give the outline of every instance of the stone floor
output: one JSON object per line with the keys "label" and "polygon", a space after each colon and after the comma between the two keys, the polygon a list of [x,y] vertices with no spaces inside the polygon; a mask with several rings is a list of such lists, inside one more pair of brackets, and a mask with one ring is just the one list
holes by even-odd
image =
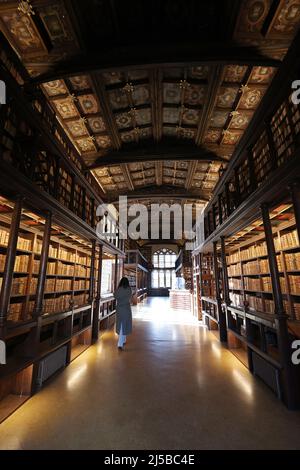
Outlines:
{"label": "stone floor", "polygon": [[253,377],[243,365],[224,347],[219,343],[215,335],[208,331],[188,314],[172,312],[169,308],[168,299],[153,298],[134,308],[134,332],[129,338],[124,351],[119,351],[116,346],[117,336],[111,331],[104,333],[99,342],[87,350],[40,392],[29,400],[0,426],[0,449],[244,449],[300,449],[300,413],[288,411],[265,385]]}

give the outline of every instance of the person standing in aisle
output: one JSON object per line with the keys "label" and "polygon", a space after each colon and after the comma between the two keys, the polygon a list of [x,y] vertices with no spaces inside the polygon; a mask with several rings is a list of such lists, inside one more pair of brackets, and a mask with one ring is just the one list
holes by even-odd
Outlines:
{"label": "person standing in aisle", "polygon": [[126,336],[132,333],[132,313],[130,304],[132,295],[132,291],[127,278],[123,277],[120,281],[118,288],[115,292],[114,296],[117,302],[116,313],[116,331],[119,336],[118,345],[118,349],[122,350],[126,341]]}

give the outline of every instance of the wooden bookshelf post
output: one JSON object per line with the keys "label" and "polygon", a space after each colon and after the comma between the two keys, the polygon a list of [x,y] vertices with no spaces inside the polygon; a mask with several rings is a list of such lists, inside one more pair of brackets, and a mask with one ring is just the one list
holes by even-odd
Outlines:
{"label": "wooden bookshelf post", "polygon": [[213,242],[213,264],[214,268],[215,286],[217,305],[218,312],[219,328],[220,341],[225,342],[227,341],[226,317],[222,307],[221,295],[219,281],[219,272],[217,254],[217,242]]}
{"label": "wooden bookshelf post", "polygon": [[230,302],[229,292],[229,288],[228,273],[226,257],[225,241],[225,237],[221,237],[221,256],[223,272],[224,292],[224,298],[226,305],[230,305],[231,301]]}
{"label": "wooden bookshelf post", "polygon": [[99,251],[98,270],[97,289],[94,307],[93,312],[92,333],[92,339],[94,342],[98,340],[99,336],[99,317],[101,298],[101,291],[102,269],[102,265],[103,247],[101,244],[99,247]]}
{"label": "wooden bookshelf post", "polygon": [[17,244],[22,211],[23,198],[19,196],[15,203],[14,209],[12,217],[11,226],[6,256],[2,287],[0,295],[0,338],[4,336],[5,331],[7,314],[9,305],[12,285]]}
{"label": "wooden bookshelf post", "polygon": [[49,212],[46,217],[41,255],[39,271],[36,294],[35,305],[33,313],[33,317],[38,317],[42,315],[43,307],[43,302],[45,287],[46,280],[48,259],[50,242],[52,217],[51,213]]}
{"label": "wooden bookshelf post", "polygon": [[91,262],[90,270],[89,289],[89,302],[91,303],[93,302],[94,294],[94,287],[95,283],[94,280],[95,270],[95,266],[96,246],[96,242],[94,239],[92,242]]}

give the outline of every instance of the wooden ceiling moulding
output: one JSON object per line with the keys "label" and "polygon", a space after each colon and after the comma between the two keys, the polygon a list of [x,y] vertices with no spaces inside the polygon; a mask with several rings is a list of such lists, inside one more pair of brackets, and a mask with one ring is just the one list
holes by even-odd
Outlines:
{"label": "wooden ceiling moulding", "polygon": [[208,200],[208,197],[203,192],[197,191],[185,191],[184,188],[175,188],[168,185],[164,185],[160,187],[154,186],[149,186],[149,187],[128,192],[120,192],[117,197],[113,194],[107,196],[107,201],[111,203],[118,203],[118,196],[121,195],[127,196],[128,200],[169,200],[181,200],[182,198],[187,199],[190,201],[201,201],[205,204]]}
{"label": "wooden ceiling moulding", "polygon": [[[154,58],[152,46],[147,53],[140,54],[140,45],[136,50],[136,55],[134,55],[134,47],[127,48],[123,47],[116,49],[104,51],[101,56],[98,52],[91,55],[80,56],[75,60],[62,61],[49,72],[32,78],[32,83],[37,84],[63,78],[67,76],[77,76],[88,73],[101,73],[109,71],[123,71],[139,69],[155,69],[162,64],[171,65],[175,67],[181,67],[205,65],[211,65],[217,63],[223,65],[232,64],[272,66],[278,67],[281,63],[281,59],[276,59],[268,56],[267,53],[272,54],[273,49],[277,51],[278,45],[272,49],[272,47],[266,47],[265,55],[260,53],[252,46],[231,46],[222,44],[216,45],[208,45],[203,48],[197,44],[193,43],[182,51],[182,43],[162,47],[161,51],[155,51],[155,56]],[[118,60],[112,61],[116,56]],[[156,55],[160,56],[159,61]],[[134,57],[130,60],[130,56]]]}
{"label": "wooden ceiling moulding", "polygon": [[161,74],[160,69],[155,69],[149,72],[150,78],[151,93],[152,97],[151,104],[153,120],[153,137],[156,142],[160,141],[162,137],[162,127],[163,129],[162,122],[162,85]]}
{"label": "wooden ceiling moulding", "polygon": [[194,177],[198,164],[198,163],[199,162],[195,161],[190,164],[188,169],[187,176],[185,184],[185,188],[188,190],[191,188]]}
{"label": "wooden ceiling moulding", "polygon": [[160,145],[146,145],[141,148],[136,148],[136,147],[127,150],[113,151],[104,156],[98,156],[97,153],[88,155],[96,162],[88,168],[93,169],[102,167],[107,165],[111,165],[123,163],[151,161],[182,160],[186,160],[217,161],[226,163],[228,159],[218,155],[204,146],[198,147],[192,145],[176,144],[165,144],[161,143]]}
{"label": "wooden ceiling moulding", "polygon": [[108,131],[109,131],[113,146],[115,149],[119,149],[121,146],[121,140],[119,134],[113,115],[112,111],[105,92],[105,88],[102,80],[99,74],[91,74],[92,84],[96,94],[98,97],[102,107],[103,112],[103,116],[105,120]]}
{"label": "wooden ceiling moulding", "polygon": [[211,68],[211,78],[209,83],[209,87],[207,93],[207,97],[198,126],[198,128],[196,140],[196,144],[199,145],[203,142],[203,138],[205,134],[207,128],[209,124],[209,120],[216,102],[217,94],[221,84],[223,76],[224,71],[222,66],[216,65]]}
{"label": "wooden ceiling moulding", "polygon": [[155,163],[156,183],[158,187],[162,185],[163,169],[163,162],[160,161]]}
{"label": "wooden ceiling moulding", "polygon": [[131,192],[132,191],[135,189],[133,182],[131,178],[131,174],[127,164],[121,165],[124,172],[124,176],[128,186],[128,188]]}

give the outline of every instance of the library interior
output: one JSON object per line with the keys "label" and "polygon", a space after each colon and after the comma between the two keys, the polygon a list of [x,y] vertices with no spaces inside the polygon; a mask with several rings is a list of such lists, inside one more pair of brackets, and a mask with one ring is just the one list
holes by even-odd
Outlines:
{"label": "library interior", "polygon": [[[0,449],[300,449],[300,0],[155,0],[151,1],[131,0],[7,0],[0,4]],[[117,348],[116,321],[119,303],[114,296],[122,277],[127,277],[132,292],[131,303],[133,329],[124,348]],[[127,225],[119,223],[125,199]],[[190,225],[187,230],[186,208],[190,208]],[[148,218],[138,218],[142,207]],[[165,236],[164,224],[169,224],[169,233]],[[159,215],[153,220],[154,206]]]}

